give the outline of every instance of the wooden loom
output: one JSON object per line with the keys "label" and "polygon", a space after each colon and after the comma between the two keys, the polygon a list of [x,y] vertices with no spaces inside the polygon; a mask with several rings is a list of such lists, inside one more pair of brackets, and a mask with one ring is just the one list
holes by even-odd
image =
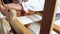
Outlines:
{"label": "wooden loom", "polygon": [[[41,29],[40,34],[51,34],[51,32],[53,29],[53,27],[55,31],[59,33],[60,33],[60,27],[54,24],[53,25],[56,13],[54,12],[55,10],[56,0],[45,0],[45,3],[44,12],[42,12],[43,19],[41,25]],[[27,29],[26,27],[19,23],[16,19],[11,17],[9,13],[11,13],[7,11],[6,14],[7,12],[7,16],[10,23],[14,29],[17,33],[18,34],[22,34],[20,33],[22,30],[23,34],[31,34],[32,33],[28,30]],[[50,5],[50,3],[51,3],[51,4]],[[14,9],[13,8],[13,10],[14,10]],[[9,15],[8,16],[8,14],[9,14]],[[27,32],[28,32],[29,33],[27,33]]]}

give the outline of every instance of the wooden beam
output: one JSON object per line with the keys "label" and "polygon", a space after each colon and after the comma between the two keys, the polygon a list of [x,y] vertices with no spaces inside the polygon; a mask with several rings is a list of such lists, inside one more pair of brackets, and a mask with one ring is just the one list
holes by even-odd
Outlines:
{"label": "wooden beam", "polygon": [[[59,34],[60,34],[60,26],[59,26],[55,24],[54,23],[53,30]],[[57,0],[56,4],[56,8],[57,10],[58,1],[59,0]]]}
{"label": "wooden beam", "polygon": [[32,34],[32,32],[31,32],[23,25],[16,19],[11,20],[14,21],[10,23],[14,29],[18,34],[22,34],[20,33],[25,34]]}
{"label": "wooden beam", "polygon": [[59,26],[55,24],[54,24],[53,28],[55,32],[56,31],[58,33],[60,33],[60,26]]}
{"label": "wooden beam", "polygon": [[56,0],[45,0],[45,4],[44,11],[42,14],[43,17],[41,25],[41,29],[40,34],[51,34],[52,31],[50,31],[54,28],[52,28],[53,24],[52,26],[53,22],[52,24],[54,18],[52,18],[56,16],[54,15],[55,13],[54,9],[55,11]]}
{"label": "wooden beam", "polygon": [[[23,25],[18,21],[16,17],[12,17],[12,14],[9,12],[6,13],[10,15],[9,16],[7,15],[8,18],[10,23],[13,28],[17,33],[18,34],[32,34],[32,32],[30,31]],[[14,10],[13,8],[12,10]]]}

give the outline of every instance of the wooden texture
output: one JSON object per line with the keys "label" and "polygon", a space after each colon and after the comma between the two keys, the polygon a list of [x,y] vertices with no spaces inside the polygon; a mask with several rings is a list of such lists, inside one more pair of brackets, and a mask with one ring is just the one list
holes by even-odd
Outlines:
{"label": "wooden texture", "polygon": [[26,27],[19,22],[18,21],[17,19],[13,19],[12,22],[13,20],[13,24],[11,21],[11,24],[17,33],[19,34],[23,33],[24,34],[32,34]]}
{"label": "wooden texture", "polygon": [[10,23],[13,28],[17,33],[18,34],[32,34],[27,28],[18,21],[16,17],[12,17],[12,14],[9,12],[6,13],[10,15],[7,15],[8,18]]}
{"label": "wooden texture", "polygon": [[[56,0],[45,0],[45,4],[44,11],[42,14],[43,17],[41,25],[41,29],[40,34],[53,34],[51,33],[53,28],[51,27],[53,27],[53,23],[52,23],[55,17],[54,13],[55,15],[55,11],[53,10],[55,10]],[[54,17],[54,18],[53,19],[53,17]]]}
{"label": "wooden texture", "polygon": [[60,33],[60,26],[56,25],[55,23],[53,27],[54,28],[54,32],[55,31],[58,33]]}
{"label": "wooden texture", "polygon": [[[54,23],[53,30],[59,34],[60,34],[60,26],[59,26],[55,24]],[[55,11],[57,9],[58,1],[58,0],[56,2],[56,8]]]}

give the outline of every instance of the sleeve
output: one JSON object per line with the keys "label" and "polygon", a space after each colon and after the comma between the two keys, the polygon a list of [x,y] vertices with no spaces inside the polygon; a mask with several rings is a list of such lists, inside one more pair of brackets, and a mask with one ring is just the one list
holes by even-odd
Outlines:
{"label": "sleeve", "polygon": [[9,0],[4,0],[2,1],[6,4],[11,3],[11,1]]}
{"label": "sleeve", "polygon": [[0,19],[5,18],[5,17],[0,11]]}

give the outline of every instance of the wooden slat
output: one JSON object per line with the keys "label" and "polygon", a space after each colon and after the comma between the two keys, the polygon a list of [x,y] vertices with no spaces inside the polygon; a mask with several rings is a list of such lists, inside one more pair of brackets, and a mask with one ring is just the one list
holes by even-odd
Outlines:
{"label": "wooden slat", "polygon": [[21,30],[23,34],[32,34],[28,29],[19,22],[18,21],[17,19],[13,19],[12,22],[13,20],[13,24],[11,21],[11,24],[15,30],[18,34],[21,34]]}
{"label": "wooden slat", "polygon": [[7,15],[10,23],[13,28],[17,33],[18,34],[32,34],[28,29],[17,20],[17,18],[11,16],[13,15],[9,13],[11,12],[8,12],[6,13],[10,15]]}
{"label": "wooden slat", "polygon": [[[45,0],[45,4],[44,11],[42,14],[43,17],[42,21],[40,34],[51,34],[53,27],[52,29],[53,25],[53,21],[55,17],[54,13],[55,15],[55,11],[53,10],[55,10],[56,0]],[[54,18],[53,19],[53,17],[54,17]]]}
{"label": "wooden slat", "polygon": [[53,27],[54,28],[54,32],[55,31],[58,33],[60,33],[60,26],[56,25],[55,23]]}
{"label": "wooden slat", "polygon": [[[59,26],[55,24],[54,23],[53,30],[59,34],[60,34],[60,26]],[[57,0],[56,4],[56,8],[55,11],[57,9],[58,1],[59,0]]]}

